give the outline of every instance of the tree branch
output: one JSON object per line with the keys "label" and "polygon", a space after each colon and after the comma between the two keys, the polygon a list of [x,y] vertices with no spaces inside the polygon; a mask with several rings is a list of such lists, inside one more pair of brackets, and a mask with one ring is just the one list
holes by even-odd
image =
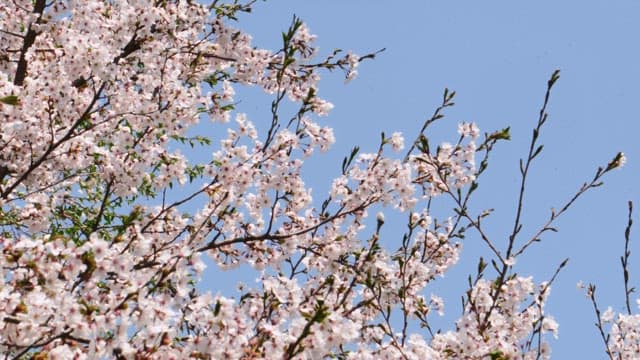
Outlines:
{"label": "tree branch", "polygon": [[[25,78],[27,74],[27,68],[28,66],[26,58],[26,54],[30,47],[34,44],[37,34],[30,24],[24,39],[23,45],[20,51],[20,55],[16,72],[14,79],[14,84],[18,86],[22,86]],[[46,0],[36,0],[34,6],[32,13],[39,14],[36,23],[40,21],[41,17],[46,5]]]}

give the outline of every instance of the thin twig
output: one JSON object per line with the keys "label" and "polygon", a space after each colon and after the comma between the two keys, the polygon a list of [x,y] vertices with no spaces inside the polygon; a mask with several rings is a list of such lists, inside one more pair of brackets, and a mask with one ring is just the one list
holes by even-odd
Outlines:
{"label": "thin twig", "polygon": [[605,350],[610,360],[616,360],[609,346],[609,335],[605,334],[604,327],[601,317],[601,313],[596,300],[596,294],[595,296],[596,288],[594,284],[590,284],[588,288],[588,294],[593,304],[595,313],[596,313],[597,323],[595,324],[598,329],[605,346]]}
{"label": "thin twig", "polygon": [[559,70],[555,70],[547,84],[547,88],[542,108],[540,109],[538,121],[536,128],[533,131],[533,135],[531,140],[527,159],[523,166],[522,158],[520,162],[521,181],[516,213],[513,229],[509,237],[509,242],[506,257],[510,257],[512,252],[516,237],[521,228],[521,220],[524,202],[524,196],[526,185],[526,181],[531,164],[536,156],[541,152],[543,146],[538,146],[537,142],[542,125],[546,122],[548,115],[546,111],[551,91],[554,84],[559,78]]}
{"label": "thin twig", "polygon": [[455,105],[451,100],[453,99],[456,93],[455,91],[451,92],[445,88],[441,105],[437,107],[431,117],[424,122],[423,125],[416,138],[412,143],[404,158],[405,163],[408,160],[411,154],[420,140],[424,135],[424,133],[429,126],[436,121],[444,117],[441,113],[445,108]]}
{"label": "thin twig", "polygon": [[[553,85],[559,78],[559,70],[555,70],[548,81],[544,101],[539,116],[537,125],[534,130],[526,163],[524,164],[520,159],[521,185],[519,195],[516,215],[513,229],[509,237],[505,259],[510,259],[512,256],[512,252],[516,237],[521,228],[521,219],[523,207],[524,195],[529,167],[533,160],[542,150],[542,146],[537,146],[537,141],[541,127],[546,122],[547,118],[546,110]],[[511,267],[508,263],[503,261],[496,284],[495,289],[492,295],[492,303],[484,318],[480,323],[480,330],[484,331],[489,324],[490,317],[498,306],[498,300],[502,291],[502,284],[504,284],[508,273]]]}
{"label": "thin twig", "polygon": [[630,294],[635,291],[635,287],[629,288],[629,258],[631,253],[629,249],[630,235],[631,230],[633,222],[632,217],[633,205],[632,201],[628,201],[628,220],[627,225],[625,229],[625,245],[624,254],[621,258],[621,263],[623,270],[624,281],[625,295],[625,300],[626,304],[627,312],[630,316],[632,313],[630,303]]}

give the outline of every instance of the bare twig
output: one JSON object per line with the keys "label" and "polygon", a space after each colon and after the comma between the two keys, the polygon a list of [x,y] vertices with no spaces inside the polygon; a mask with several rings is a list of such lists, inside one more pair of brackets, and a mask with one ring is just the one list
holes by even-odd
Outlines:
{"label": "bare twig", "polygon": [[556,220],[572,206],[574,202],[588,191],[593,188],[599,187],[602,183],[601,178],[609,171],[613,169],[609,167],[605,168],[599,167],[591,181],[587,183],[585,182],[569,201],[566,202],[559,211],[552,209],[551,214],[549,218],[544,225],[539,228],[532,237],[528,240],[517,250],[513,252],[514,256],[517,256],[521,254],[531,245],[535,242],[540,241],[540,237],[544,232],[551,231],[557,231],[552,225]]}
{"label": "bare twig", "polygon": [[[507,250],[504,256],[505,259],[511,259],[513,248],[517,235],[521,229],[521,219],[524,201],[524,196],[528,171],[532,162],[542,149],[542,145],[536,145],[542,125],[546,122],[548,116],[546,111],[552,87],[559,78],[559,69],[553,72],[547,83],[547,88],[544,99],[543,105],[540,110],[537,126],[534,130],[526,162],[520,161],[521,184],[519,194],[516,213],[513,230],[509,236]],[[489,324],[489,319],[498,306],[498,300],[503,290],[501,285],[504,284],[511,265],[503,260],[496,284],[492,295],[492,303],[489,309],[480,323],[480,330],[483,331]]]}
{"label": "bare twig", "polygon": [[605,334],[604,325],[601,316],[601,312],[597,304],[596,297],[595,292],[596,294],[596,285],[590,284],[588,288],[588,295],[591,300],[594,307],[594,310],[596,314],[597,321],[595,325],[598,329],[605,346],[605,350],[610,360],[616,360],[609,346],[609,342],[610,336],[607,334]]}
{"label": "bare twig", "polygon": [[404,157],[404,161],[407,162],[411,154],[420,140],[424,135],[425,130],[433,123],[438,120],[445,116],[441,113],[446,107],[454,106],[456,104],[452,101],[456,93],[455,91],[451,92],[445,88],[441,105],[437,107],[431,117],[424,122],[422,127],[416,139],[413,141],[411,146]]}
{"label": "bare twig", "polygon": [[531,164],[537,155],[542,151],[543,147],[537,143],[542,126],[546,122],[548,115],[546,111],[552,87],[559,78],[559,70],[553,71],[553,73],[547,84],[547,88],[544,99],[543,105],[540,111],[537,125],[533,132],[532,138],[530,143],[529,152],[525,163],[521,158],[520,163],[521,181],[516,213],[513,229],[509,237],[509,242],[506,257],[510,257],[514,246],[517,235],[521,229],[521,219],[524,202],[524,196],[526,185],[526,181]]}
{"label": "bare twig", "polygon": [[633,204],[630,200],[628,203],[628,218],[627,225],[625,229],[625,245],[624,254],[621,258],[621,263],[623,271],[624,280],[625,296],[625,301],[627,312],[630,316],[632,313],[630,303],[630,294],[635,291],[635,287],[629,288],[629,258],[631,253],[629,249],[630,235],[631,230],[633,222],[632,217],[633,208]]}

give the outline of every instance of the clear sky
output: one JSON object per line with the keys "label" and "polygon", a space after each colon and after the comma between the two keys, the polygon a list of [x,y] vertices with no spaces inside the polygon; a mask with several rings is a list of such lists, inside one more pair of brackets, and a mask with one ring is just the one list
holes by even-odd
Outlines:
{"label": "clear sky", "polygon": [[[635,200],[640,211],[638,180],[640,153],[638,148],[640,89],[640,49],[638,45],[640,2],[634,0],[616,1],[399,1],[275,0],[256,3],[253,14],[242,16],[236,26],[254,35],[255,46],[276,49],[294,13],[303,19],[318,37],[321,53],[327,54],[335,48],[349,49],[361,54],[387,48],[376,60],[361,64],[357,80],[344,86],[341,73],[324,75],[319,94],[336,105],[330,116],[321,120],[335,128],[337,141],[334,147],[314,165],[318,167],[308,173],[309,182],[322,198],[332,179],[324,169],[328,165],[338,172],[341,159],[355,144],[368,151],[375,151],[381,132],[401,131],[411,139],[439,103],[444,87],[457,91],[456,106],[447,112],[447,119],[428,134],[436,141],[456,141],[455,127],[459,121],[473,121],[487,133],[511,125],[512,141],[498,145],[472,206],[476,209],[495,208],[495,212],[486,223],[492,238],[505,241],[513,223],[518,186],[518,158],[525,156],[550,73],[559,68],[562,75],[552,94],[548,122],[541,135],[546,150],[533,165],[526,200],[523,234],[528,235],[546,220],[550,208],[566,201],[584,181],[590,180],[598,165],[604,165],[620,150],[629,157],[624,169],[610,173],[603,186],[587,194],[556,224],[561,232],[549,234],[515,265],[518,272],[541,281],[548,279],[558,264],[567,257],[571,260],[555,283],[547,309],[560,323],[559,340],[552,340],[553,359],[597,359],[605,357],[590,302],[575,286],[579,280],[597,283],[601,306],[611,305],[615,311],[623,311],[624,296],[619,257],[623,250],[627,200]],[[445,296],[447,314],[439,323],[446,331],[461,312],[459,298],[465,289],[467,275],[474,271],[478,256],[488,254],[476,236],[466,238],[460,265],[427,291]],[[252,98],[249,92],[237,109],[248,112],[254,122],[260,122],[260,114],[268,114],[269,102]],[[640,227],[632,234],[631,281],[640,287]],[[402,224],[386,228],[391,243],[401,237]],[[211,287],[225,293],[219,282]]]}

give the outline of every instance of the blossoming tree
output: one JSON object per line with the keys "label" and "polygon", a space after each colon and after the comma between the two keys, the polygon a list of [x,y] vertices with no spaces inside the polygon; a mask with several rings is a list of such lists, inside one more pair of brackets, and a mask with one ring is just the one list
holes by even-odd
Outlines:
{"label": "blossoming tree", "polygon": [[[176,0],[14,0],[0,2],[0,279],[0,352],[7,358],[57,359],[78,358],[231,358],[478,359],[549,358],[545,333],[556,334],[557,324],[543,309],[553,278],[541,283],[514,271],[516,260],[586,191],[600,184],[602,176],[625,162],[619,153],[528,239],[521,236],[520,216],[529,167],[542,149],[538,136],[547,119],[546,105],[559,73],[552,75],[527,156],[521,162],[521,189],[515,222],[506,243],[491,239],[481,227],[489,213],[472,214],[467,207],[496,143],[509,138],[508,128],[482,135],[474,123],[461,123],[454,142],[433,146],[423,133],[452,105],[455,92],[445,91],[441,105],[409,143],[398,133],[382,137],[378,151],[362,154],[356,146],[343,162],[328,194],[312,194],[301,174],[306,159],[334,143],[334,133],[317,118],[328,113],[333,106],[318,95],[319,74],[338,69],[351,81],[361,61],[376,57],[376,53],[360,56],[339,51],[320,55],[306,26],[296,17],[282,36],[282,48],[272,51],[253,47],[250,36],[230,26],[238,13],[251,11],[252,3],[214,1],[208,4]],[[427,292],[428,285],[457,262],[463,241],[482,241],[492,253],[492,260],[481,259],[464,295],[463,312],[453,331],[440,332],[430,326],[431,313],[443,311],[442,299]],[[253,287],[242,287],[238,296],[211,293],[197,286],[207,265],[220,272],[246,265],[258,270],[260,283]],[[236,106],[235,90],[239,86],[257,86],[273,96],[271,111],[258,119],[249,119]],[[404,213],[406,222],[394,249],[381,245],[384,211]],[[200,163],[180,152],[180,143],[207,149],[213,136],[221,137],[209,159]],[[451,214],[433,213],[431,203],[440,199],[455,204]],[[189,130],[204,120],[212,132],[194,137]],[[288,101],[298,108],[292,115],[280,106]]]}

